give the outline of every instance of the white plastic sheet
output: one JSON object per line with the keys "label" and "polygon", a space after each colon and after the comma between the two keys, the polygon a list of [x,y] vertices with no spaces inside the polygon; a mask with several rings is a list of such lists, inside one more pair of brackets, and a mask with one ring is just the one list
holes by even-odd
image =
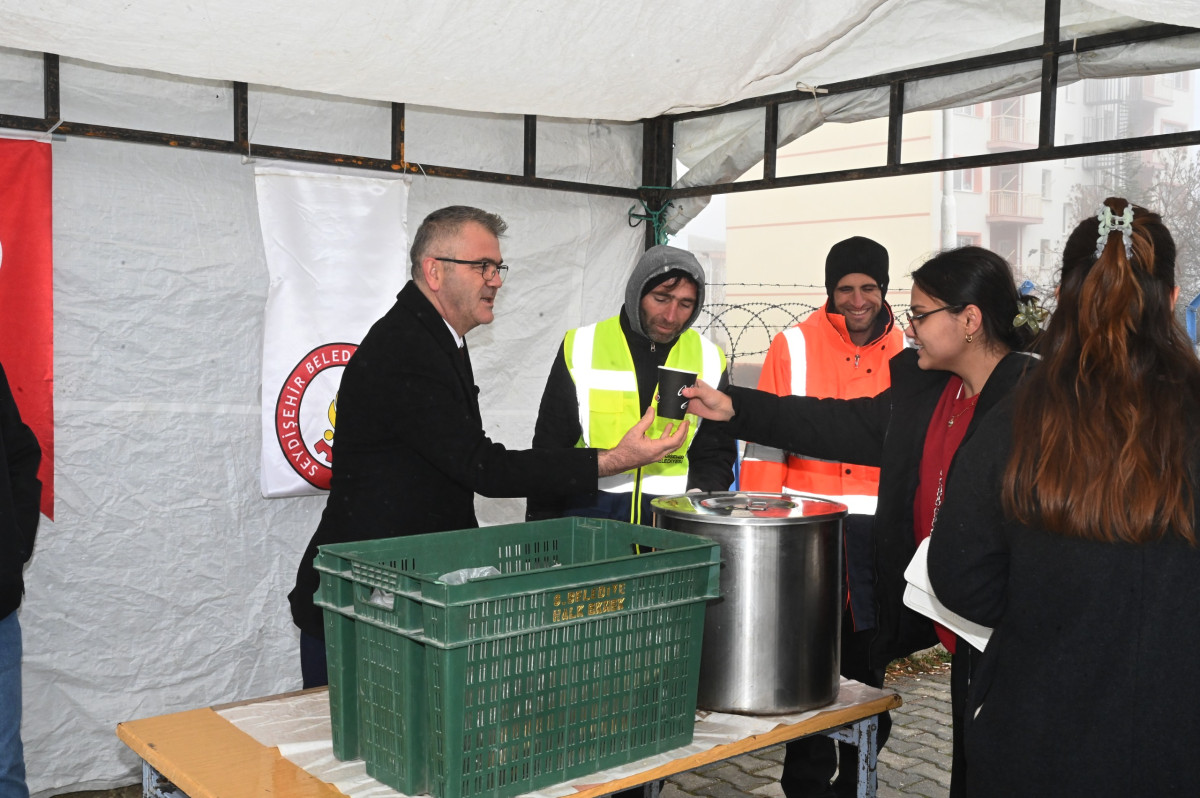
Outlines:
{"label": "white plastic sheet", "polygon": [[[317,778],[332,784],[350,798],[396,798],[402,794],[368,776],[363,760],[340,761],[333,755],[328,691],[313,691],[266,702],[258,702],[220,709],[218,714],[266,747],[279,747],[281,756]],[[564,798],[588,787],[631,776],[710,750],[716,746],[734,744],[769,732],[779,727],[808,721],[823,713],[838,712],[877,699],[881,691],[841,677],[838,693],[832,703],[814,710],[778,715],[739,715],[697,710],[693,741],[688,745],[626,764],[582,776],[529,793],[532,798]]]}
{"label": "white plastic sheet", "polygon": [[[269,282],[256,206],[253,163],[237,156],[72,137],[54,144],[57,521],[42,521],[20,617],[25,637],[25,741],[30,787],[35,795],[120,786],[139,780],[138,762],[113,734],[121,721],[299,688],[297,638],[285,602],[302,552],[320,517],[322,496],[264,500],[259,485],[263,310]],[[498,298],[496,322],[469,333],[487,431],[506,445],[528,447],[542,387],[564,331],[617,312],[625,281],[641,249],[643,230],[627,226],[629,200],[416,177],[409,195],[409,225],[445,204],[471,204],[501,213],[511,227],[501,249],[513,268]],[[583,135],[560,143],[557,158],[597,175],[625,168],[632,150],[627,129],[582,123]],[[523,501],[478,501],[482,523],[521,521]],[[170,117],[126,99],[127,118],[158,117],[174,128],[192,123]],[[432,142],[431,158],[446,155]]]}
{"label": "white plastic sheet", "polygon": [[[317,0],[265,0],[251,4],[234,0],[131,2],[116,8],[103,0],[0,0],[0,45],[114,65],[389,102],[394,101],[471,111],[594,119],[637,120],[669,112],[712,107],[748,97],[793,90],[798,82],[817,85],[1039,42],[1043,26],[1044,0],[845,0],[836,4],[817,0],[723,0],[685,6],[647,2],[608,4],[531,1],[497,6],[485,0],[385,0],[335,5]],[[1142,20],[1200,26],[1200,10],[1189,0],[1068,0],[1062,4],[1062,24],[1071,36],[1130,26]]]}

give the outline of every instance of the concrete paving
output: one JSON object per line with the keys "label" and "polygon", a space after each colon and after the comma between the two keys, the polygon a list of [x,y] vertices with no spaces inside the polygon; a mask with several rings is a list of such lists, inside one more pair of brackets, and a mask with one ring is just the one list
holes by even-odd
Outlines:
{"label": "concrete paving", "polygon": [[[897,691],[903,698],[903,705],[892,712],[893,724],[891,735],[878,760],[878,798],[897,798],[917,796],[924,798],[947,798],[952,748],[948,666],[926,673],[889,675],[885,686]],[[661,798],[784,798],[779,783],[784,753],[781,745],[750,755],[745,755],[668,779],[662,790]]]}

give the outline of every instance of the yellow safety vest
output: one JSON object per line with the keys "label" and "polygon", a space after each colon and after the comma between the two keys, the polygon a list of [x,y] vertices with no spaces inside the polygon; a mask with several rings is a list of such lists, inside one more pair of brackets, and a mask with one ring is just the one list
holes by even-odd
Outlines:
{"label": "yellow safety vest", "polygon": [[[564,342],[566,365],[575,384],[582,435],[576,447],[613,448],[642,415],[634,363],[618,316],[568,332]],[[688,413],[689,429],[687,441],[679,450],[648,466],[599,479],[599,490],[613,493],[630,492],[664,495],[684,493],[687,489],[688,460],[686,453],[699,427],[699,418]],[[690,328],[682,334],[668,354],[665,366],[695,372],[707,383],[716,386],[725,368],[725,355],[719,347]],[[660,435],[667,425],[680,422],[656,418],[648,433],[653,437]]]}

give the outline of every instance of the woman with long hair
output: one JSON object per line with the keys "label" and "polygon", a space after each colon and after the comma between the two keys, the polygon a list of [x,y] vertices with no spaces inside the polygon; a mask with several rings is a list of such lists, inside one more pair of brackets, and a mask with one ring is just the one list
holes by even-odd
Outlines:
{"label": "woman with long hair", "polygon": [[1200,493],[1200,364],[1172,311],[1176,300],[1175,245],[1158,214],[1110,197],[1097,215],[1078,224],[1064,248],[1058,306],[1039,346],[1044,362],[986,421],[962,450],[929,549],[930,578],[939,600],[959,614],[994,629],[970,686],[965,728],[970,796],[1149,796],[1200,795],[1200,557],[1197,504]]}
{"label": "woman with long hair", "polygon": [[[879,496],[873,527],[876,581],[877,629],[870,651],[873,667],[885,667],[889,662],[935,644],[939,636],[953,653],[952,700],[957,709],[965,698],[972,649],[945,629],[935,632],[933,622],[903,606],[904,572],[920,541],[927,537],[947,493],[947,477],[957,465],[956,451],[1022,376],[1032,359],[1022,353],[1038,328],[1034,308],[1021,306],[1011,270],[1002,257],[979,247],[965,247],[937,254],[914,272],[906,334],[911,346],[890,360],[891,388],[876,397],[845,400],[775,395],[734,386],[721,393],[702,383],[683,393],[692,399],[687,410],[705,419],[729,422],[728,432],[742,439],[813,457],[880,467]],[[962,751],[956,723],[952,796],[962,795]]]}

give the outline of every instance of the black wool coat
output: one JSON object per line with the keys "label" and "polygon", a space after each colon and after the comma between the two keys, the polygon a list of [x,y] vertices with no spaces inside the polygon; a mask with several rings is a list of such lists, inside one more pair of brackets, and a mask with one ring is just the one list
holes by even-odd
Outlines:
{"label": "black wool coat", "polygon": [[[975,798],[1022,796],[1200,796],[1200,629],[1200,549],[1175,536],[1141,546],[1070,539],[1006,519],[1001,504],[1000,481],[1010,453],[1014,419],[1010,400],[989,415],[972,440],[963,444],[930,545],[928,571],[937,596],[952,611],[995,630],[984,652],[978,657],[968,694],[964,728],[968,794]],[[1191,441],[1195,454],[1191,487],[1196,523],[1200,521],[1200,407],[1192,396],[1192,429],[1178,432]]]}
{"label": "black wool coat", "polygon": [[[880,487],[873,532],[877,625],[870,652],[872,668],[937,644],[932,622],[903,605],[904,571],[916,550],[913,507],[919,479],[919,467],[928,426],[942,392],[952,375],[944,371],[923,371],[917,365],[917,351],[908,348],[890,360],[891,387],[877,396],[855,399],[834,399],[775,395],[735,386],[729,389],[736,415],[728,424],[730,433],[739,438],[812,457],[880,467]],[[999,362],[983,388],[965,439],[970,440],[979,424],[1019,380],[1033,358],[1021,353],[1011,353]],[[963,449],[950,464],[952,474]]]}
{"label": "black wool coat", "polygon": [[0,481],[0,619],[5,618],[20,606],[23,593],[23,567],[32,554],[39,517],[39,507],[42,486],[37,474],[41,458],[41,449],[33,432],[21,419],[4,371],[0,366],[0,461],[6,470]]}
{"label": "black wool coat", "polygon": [[304,633],[323,639],[322,611],[312,603],[320,579],[312,565],[319,545],[473,528],[479,526],[474,511],[474,494],[492,497],[557,496],[594,490],[598,476],[596,449],[530,450],[514,451],[490,440],[485,433],[469,356],[459,350],[444,320],[411,280],[405,285],[390,311],[373,325],[346,366],[340,383],[331,485],[324,513],[299,565],[295,589],[289,594],[294,622]]}

